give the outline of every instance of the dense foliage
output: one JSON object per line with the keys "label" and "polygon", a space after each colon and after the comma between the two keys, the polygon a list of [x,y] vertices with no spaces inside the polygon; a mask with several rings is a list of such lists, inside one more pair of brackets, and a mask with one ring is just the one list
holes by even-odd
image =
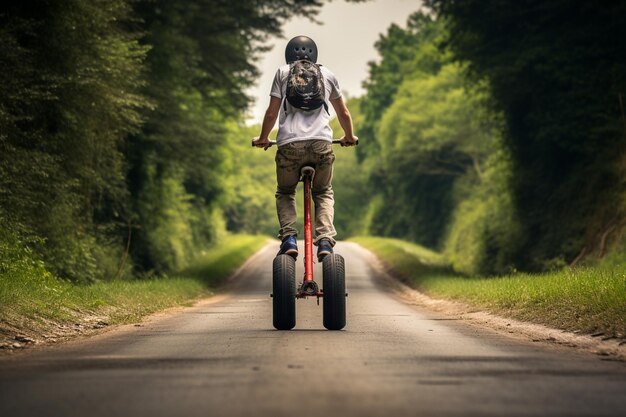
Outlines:
{"label": "dense foliage", "polygon": [[626,35],[626,2],[615,0],[592,2],[587,1],[493,0],[488,2],[475,0],[430,0],[429,4],[446,20],[449,33],[446,42],[456,59],[466,63],[473,80],[485,80],[490,84],[493,109],[503,113],[505,123],[504,140],[511,159],[510,187],[513,198],[512,203],[520,225],[519,244],[509,260],[530,270],[571,262],[591,253],[603,255],[608,244],[624,226],[624,169],[626,146],[626,116],[624,112],[626,89],[626,45],[621,41]]}
{"label": "dense foliage", "polygon": [[625,222],[623,178],[626,147],[626,116],[623,109],[626,89],[626,50],[617,40],[624,37],[626,8],[623,2],[609,1],[597,5],[582,1],[470,1],[434,0],[427,2],[432,11],[413,14],[404,29],[393,24],[376,44],[381,60],[371,63],[362,106],[366,118],[359,132],[371,149],[360,153],[370,175],[370,207],[365,231],[376,235],[402,237],[443,251],[456,269],[468,273],[505,273],[515,269],[540,270],[578,262],[587,255],[604,255],[610,245],[619,242]]}
{"label": "dense foliage", "polygon": [[139,42],[140,33],[125,29],[125,25],[133,25],[132,11],[125,1],[95,2],[70,0],[62,2],[25,1],[4,3],[0,8],[0,61],[2,66],[0,85],[0,215],[6,225],[28,238],[34,236],[45,239],[45,245],[37,247],[52,268],[62,276],[89,279],[96,278],[98,266],[106,273],[116,272],[106,262],[98,263],[120,250],[118,245],[109,245],[111,239],[115,240],[116,213],[122,211],[127,197],[122,139],[140,128],[143,110],[151,105],[139,92],[143,84],[142,63],[149,48]]}
{"label": "dense foliage", "polygon": [[224,150],[228,123],[238,119],[249,101],[244,92],[257,75],[254,62],[268,34],[279,34],[282,21],[296,14],[314,16],[323,2],[318,0],[210,1],[188,0],[28,0],[3,2],[0,11],[0,224],[11,231],[13,245],[27,245],[55,274],[82,282],[128,274],[132,266],[138,271],[161,273],[184,267],[198,247],[213,241],[224,224],[219,203],[224,193],[228,153]]}
{"label": "dense foliage", "polygon": [[[0,5],[0,274],[19,264],[36,271],[47,268],[60,277],[83,282],[123,276],[161,274],[184,268],[200,249],[215,241],[225,231],[275,234],[273,152],[251,151],[248,141],[259,129],[242,125],[242,116],[250,100],[244,92],[258,75],[254,63],[268,36],[280,33],[280,24],[293,15],[316,15],[322,0],[65,0],[24,0]],[[405,27],[392,25],[375,46],[381,58],[371,64],[364,97],[348,100],[362,144],[356,149],[339,149],[335,170],[336,225],[341,239],[357,233],[404,238],[443,252],[456,270],[471,273],[505,273],[514,269],[539,270],[577,262],[589,254],[603,256],[625,230],[624,156],[626,152],[626,56],[624,48],[626,5],[615,0],[592,5],[586,1],[428,0],[429,10],[410,15]]]}
{"label": "dense foliage", "polygon": [[[485,206],[483,199],[470,202],[479,189],[491,190],[499,187],[500,176],[491,173],[495,166],[493,154],[499,149],[501,121],[498,116],[485,110],[483,104],[490,95],[485,83],[467,83],[463,66],[453,61],[451,55],[440,51],[439,46],[446,35],[445,23],[419,11],[410,17],[406,29],[393,25],[376,45],[382,60],[370,64],[370,77],[366,83],[367,93],[362,102],[365,120],[359,132],[368,146],[372,145],[376,152],[364,152],[363,164],[370,174],[371,204],[364,225],[366,233],[405,238],[436,249],[450,248],[449,256],[460,270],[476,270],[482,261],[488,217],[496,208]],[[471,263],[456,262],[457,254],[461,253],[459,260],[468,260],[471,251],[473,256]],[[474,217],[469,225],[465,220],[467,215]]]}

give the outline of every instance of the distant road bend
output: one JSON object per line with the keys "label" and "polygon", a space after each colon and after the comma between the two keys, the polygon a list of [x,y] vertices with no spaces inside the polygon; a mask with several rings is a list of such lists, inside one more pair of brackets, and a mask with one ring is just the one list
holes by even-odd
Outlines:
{"label": "distant road bend", "polygon": [[271,261],[278,247],[269,244],[243,268],[232,292],[215,302],[204,302],[173,315],[78,342],[0,360],[0,416],[134,416],[352,416],[597,416],[624,415],[626,408],[626,364],[584,354],[540,347],[464,325],[458,321],[402,303],[378,284],[365,251],[355,244],[341,243],[335,248],[347,259],[348,323],[344,331],[332,332],[322,329],[322,310],[313,299],[297,301],[297,327],[292,331],[275,331],[271,324]]}

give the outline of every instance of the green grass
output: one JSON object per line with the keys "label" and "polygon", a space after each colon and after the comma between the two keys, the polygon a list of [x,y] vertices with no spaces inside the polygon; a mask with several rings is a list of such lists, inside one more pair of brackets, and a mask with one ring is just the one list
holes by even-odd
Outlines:
{"label": "green grass", "polygon": [[248,235],[231,235],[226,238],[225,242],[216,247],[204,252],[190,267],[180,272],[180,275],[198,280],[212,287],[222,284],[225,278],[232,274],[245,260],[261,248],[267,242],[268,237],[264,236]]}
{"label": "green grass", "polygon": [[626,336],[626,272],[623,268],[598,266],[570,269],[540,274],[519,273],[503,277],[466,277],[455,274],[449,269],[440,255],[413,244],[393,239],[366,237],[358,237],[351,240],[371,250],[390,268],[392,273],[403,281],[431,296],[461,301],[501,315],[572,331],[580,331],[586,333],[599,332],[620,337]]}
{"label": "green grass", "polygon": [[95,318],[110,324],[136,322],[145,315],[174,306],[188,305],[195,300],[211,294],[214,289],[250,256],[263,246],[268,238],[264,236],[231,235],[225,237],[219,244],[203,253],[190,268],[171,277],[129,280],[103,281],[88,285],[77,285],[58,279],[46,271],[42,264],[22,259],[18,265],[5,266],[0,274],[0,333],[8,334],[15,329],[40,333],[58,324],[79,322]]}

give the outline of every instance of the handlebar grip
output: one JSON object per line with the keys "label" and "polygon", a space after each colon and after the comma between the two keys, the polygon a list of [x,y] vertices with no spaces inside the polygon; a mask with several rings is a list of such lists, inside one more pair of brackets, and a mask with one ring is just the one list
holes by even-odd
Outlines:
{"label": "handlebar grip", "polygon": [[[270,142],[269,146],[272,147],[270,146],[276,145],[276,141],[270,141]],[[254,142],[254,140],[251,141],[251,146],[254,147],[255,147]]]}
{"label": "handlebar grip", "polygon": [[[339,139],[335,139],[331,142],[334,144],[341,144],[341,140]],[[275,141],[269,141],[269,145],[270,147],[275,145],[278,143]],[[254,142],[254,140],[251,141],[251,146],[254,147],[255,147]],[[357,147],[359,143],[359,139],[357,139],[355,144]]]}
{"label": "handlebar grip", "polygon": [[[339,139],[335,139],[331,142],[334,144],[341,144],[341,140]],[[357,139],[355,145],[356,146],[358,146],[359,140],[360,139]]]}

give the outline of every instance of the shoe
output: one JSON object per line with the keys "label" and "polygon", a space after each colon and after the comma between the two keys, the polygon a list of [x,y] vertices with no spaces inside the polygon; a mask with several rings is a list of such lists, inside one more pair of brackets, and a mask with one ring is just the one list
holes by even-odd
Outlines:
{"label": "shoe", "polygon": [[333,253],[333,247],[329,239],[321,239],[318,243],[318,250],[317,252],[318,262],[320,262],[328,255]]}
{"label": "shoe", "polygon": [[296,236],[291,235],[283,239],[281,244],[280,249],[277,255],[286,254],[291,256],[295,258],[297,257],[298,253],[297,241]]}

